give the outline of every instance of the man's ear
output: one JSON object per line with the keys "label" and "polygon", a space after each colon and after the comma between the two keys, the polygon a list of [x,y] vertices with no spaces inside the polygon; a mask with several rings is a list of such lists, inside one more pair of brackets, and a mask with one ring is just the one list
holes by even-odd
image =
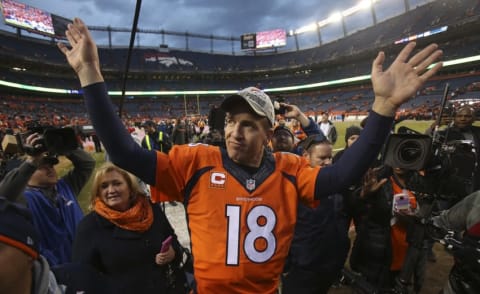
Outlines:
{"label": "man's ear", "polygon": [[269,144],[272,139],[273,135],[273,128],[269,128],[268,130],[267,128],[266,134],[266,138],[264,144],[266,147]]}
{"label": "man's ear", "polygon": [[310,161],[310,157],[309,153],[305,150],[303,150],[302,156],[304,157],[309,161]]}

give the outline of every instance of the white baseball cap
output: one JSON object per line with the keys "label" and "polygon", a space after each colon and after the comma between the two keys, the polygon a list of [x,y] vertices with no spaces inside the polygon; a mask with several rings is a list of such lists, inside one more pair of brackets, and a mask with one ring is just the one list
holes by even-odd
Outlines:
{"label": "white baseball cap", "polygon": [[254,112],[263,117],[266,117],[273,127],[275,119],[274,107],[269,96],[261,90],[255,87],[249,87],[240,91],[236,94],[232,95],[228,97],[222,102],[221,106],[224,110],[228,112],[230,108],[231,103],[239,99],[242,99],[247,102]]}

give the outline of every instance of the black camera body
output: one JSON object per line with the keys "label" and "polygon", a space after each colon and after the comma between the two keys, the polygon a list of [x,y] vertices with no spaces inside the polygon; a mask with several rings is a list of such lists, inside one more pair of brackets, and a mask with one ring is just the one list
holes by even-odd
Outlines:
{"label": "black camera body", "polygon": [[282,97],[275,97],[277,98],[273,101],[274,111],[275,115],[284,115],[286,111],[286,107],[283,106],[279,103],[284,103],[285,101],[286,100]]}
{"label": "black camera body", "polygon": [[415,134],[390,134],[386,147],[384,158],[385,162],[388,166],[406,169],[409,170],[420,170],[424,169],[431,159],[432,149],[431,151],[432,143],[432,139],[429,135]]}
{"label": "black camera body", "polygon": [[390,134],[384,153],[384,161],[386,165],[396,168],[401,168],[412,171],[422,171],[424,176],[411,178],[409,184],[412,190],[423,193],[449,198],[457,198],[467,195],[466,184],[472,181],[475,170],[476,158],[475,149],[472,143],[467,141],[455,140],[445,142],[445,138],[433,138],[432,136],[415,133]]}
{"label": "black camera body", "polygon": [[[72,128],[57,128],[49,126],[44,127],[42,126],[34,126],[36,127],[29,128],[27,132],[21,133],[17,133],[16,135],[19,153],[25,153],[31,155],[37,155],[44,152],[47,152],[52,155],[61,155],[78,148],[78,143],[75,132]],[[26,138],[34,133],[38,133],[41,137],[35,142],[35,146],[32,146],[26,143]]]}

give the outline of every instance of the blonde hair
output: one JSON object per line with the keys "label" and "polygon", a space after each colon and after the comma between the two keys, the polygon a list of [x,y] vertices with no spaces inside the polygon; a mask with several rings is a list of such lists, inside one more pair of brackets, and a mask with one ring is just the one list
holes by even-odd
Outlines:
{"label": "blonde hair", "polygon": [[100,195],[100,190],[101,182],[105,175],[108,173],[115,171],[119,173],[123,177],[126,182],[131,194],[131,198],[132,204],[138,196],[146,197],[145,193],[139,186],[137,178],[133,175],[110,162],[105,162],[102,166],[98,168],[94,176],[91,191],[91,196],[89,209],[92,210],[95,201]]}

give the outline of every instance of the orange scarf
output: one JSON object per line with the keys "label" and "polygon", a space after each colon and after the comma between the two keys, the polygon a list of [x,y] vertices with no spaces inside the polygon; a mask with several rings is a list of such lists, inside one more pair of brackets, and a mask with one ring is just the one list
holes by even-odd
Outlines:
{"label": "orange scarf", "polygon": [[94,211],[114,224],[119,227],[127,230],[139,232],[144,232],[149,229],[153,222],[153,211],[151,206],[146,198],[142,196],[138,196],[136,202],[132,207],[125,211],[118,211],[111,208],[106,205],[100,198],[96,198],[94,204]]}

